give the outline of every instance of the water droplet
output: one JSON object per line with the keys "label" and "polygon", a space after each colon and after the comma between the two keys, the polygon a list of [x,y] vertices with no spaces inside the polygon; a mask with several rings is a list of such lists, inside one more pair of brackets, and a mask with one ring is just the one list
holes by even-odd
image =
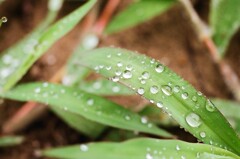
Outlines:
{"label": "water droplet", "polygon": [[153,159],[153,156],[151,154],[147,153],[146,155],[146,159]]}
{"label": "water droplet", "polygon": [[147,117],[143,116],[142,118],[141,116],[141,122],[144,124],[146,124],[148,121]]}
{"label": "water droplet", "polygon": [[117,65],[118,67],[122,67],[124,65],[120,62],[118,62]]}
{"label": "water droplet", "polygon": [[128,116],[125,116],[126,121],[127,120],[130,120],[131,119],[130,116],[126,115]]}
{"label": "water droplet", "polygon": [[178,93],[180,90],[180,88],[177,84],[173,89],[174,92]]}
{"label": "water droplet", "polygon": [[121,70],[116,70],[115,73],[116,76],[120,76],[122,74]]}
{"label": "water droplet", "polygon": [[144,79],[148,79],[150,76],[150,74],[146,71],[145,70],[142,74],[142,78]]}
{"label": "water droplet", "polygon": [[6,17],[2,17],[1,20],[4,24],[5,23],[7,22],[7,18]]}
{"label": "water droplet", "polygon": [[114,82],[118,82],[119,81],[119,77],[117,76],[115,76],[110,79]]}
{"label": "water droplet", "polygon": [[94,81],[93,88],[96,89],[100,89],[102,85],[101,86],[101,82],[97,81],[95,83]]}
{"label": "water droplet", "polygon": [[184,100],[188,98],[188,94],[189,93],[186,92],[182,93],[181,97],[183,98],[181,99],[185,99]]}
{"label": "water droplet", "polygon": [[90,34],[86,36],[85,37],[82,42],[83,47],[87,49],[92,49],[96,47],[97,46],[99,42],[99,38],[94,34]]}
{"label": "water droplet", "polygon": [[163,108],[163,103],[161,102],[157,102],[157,107],[162,108]]}
{"label": "water droplet", "polygon": [[145,80],[141,79],[141,84],[145,84],[147,82]]}
{"label": "water droplet", "polygon": [[94,100],[90,98],[90,99],[87,100],[87,105],[92,106],[94,104]]}
{"label": "water droplet", "polygon": [[123,78],[128,79],[130,79],[132,77],[132,73],[128,70],[125,70],[123,73]]}
{"label": "water droplet", "polygon": [[202,93],[199,91],[197,92],[198,96],[202,96]]}
{"label": "water droplet", "polygon": [[172,94],[172,88],[170,86],[166,85],[165,85],[161,87],[162,92],[166,95],[169,96]]}
{"label": "water droplet", "polygon": [[205,138],[206,137],[206,133],[204,132],[200,132],[200,137]]}
{"label": "water droplet", "polygon": [[111,70],[112,67],[110,66],[106,66],[106,70]]}
{"label": "water droplet", "polygon": [[150,87],[150,92],[153,94],[155,94],[159,92],[159,90],[158,86],[154,85],[155,86]]}
{"label": "water droplet", "polygon": [[120,87],[118,86],[114,86],[112,89],[112,91],[116,93],[120,91]]}
{"label": "water droplet", "polygon": [[208,99],[206,103],[206,108],[209,112],[213,112],[215,109],[215,107],[213,103]]}
{"label": "water droplet", "polygon": [[201,121],[200,117],[196,114],[195,113],[191,113],[187,115],[186,118],[186,122],[187,122],[189,126],[193,127],[197,127],[201,125]]}
{"label": "water droplet", "polygon": [[193,96],[192,99],[193,102],[197,102],[197,97],[195,96]]}
{"label": "water droplet", "polygon": [[36,93],[40,93],[41,92],[41,88],[37,87],[39,88],[37,88],[33,91]]}
{"label": "water droplet", "polygon": [[81,144],[80,146],[80,150],[85,152],[88,151],[88,146],[84,144]]}
{"label": "water droplet", "polygon": [[158,64],[155,68],[156,72],[161,73],[164,71],[164,66],[160,64]]}
{"label": "water droplet", "polygon": [[179,151],[180,149],[179,145],[176,145],[176,150]]}
{"label": "water droplet", "polygon": [[132,71],[131,70],[133,69],[132,65],[128,65],[126,66],[126,70]]}
{"label": "water droplet", "polygon": [[144,88],[140,87],[139,89],[138,87],[137,93],[141,95],[143,95],[145,93]]}

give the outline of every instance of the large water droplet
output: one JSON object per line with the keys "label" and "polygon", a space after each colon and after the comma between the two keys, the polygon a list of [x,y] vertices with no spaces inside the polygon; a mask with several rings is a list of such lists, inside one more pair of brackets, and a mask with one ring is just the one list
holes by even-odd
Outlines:
{"label": "large water droplet", "polygon": [[164,66],[160,64],[158,64],[155,68],[156,72],[160,73],[164,71]]}
{"label": "large water droplet", "polygon": [[147,153],[146,155],[146,159],[153,159],[153,156],[151,154]]}
{"label": "large water droplet", "polygon": [[140,87],[137,91],[138,94],[143,95],[145,93],[144,88]]}
{"label": "large water droplet", "polygon": [[186,92],[182,93],[181,97],[183,98],[181,99],[185,99],[184,100],[188,98],[188,94],[189,93]]}
{"label": "large water droplet", "polygon": [[206,108],[209,112],[213,112],[215,109],[215,107],[213,103],[208,99],[206,103]]}
{"label": "large water droplet", "polygon": [[201,121],[200,117],[196,114],[195,113],[191,113],[187,115],[186,118],[186,122],[187,122],[189,126],[193,127],[197,127],[201,125]]}
{"label": "large water droplet", "polygon": [[155,94],[159,92],[159,90],[158,86],[154,85],[155,86],[150,87],[150,92],[153,94]]}
{"label": "large water droplet", "polygon": [[150,76],[150,74],[146,71],[145,70],[142,74],[142,78],[144,79],[148,79]]}
{"label": "large water droplet", "polygon": [[80,150],[85,152],[88,151],[88,146],[84,144],[81,144],[80,146]]}
{"label": "large water droplet", "polygon": [[5,23],[7,22],[7,18],[6,17],[2,17],[1,20],[4,24]]}
{"label": "large water droplet", "polygon": [[161,87],[162,92],[166,95],[169,96],[172,94],[172,88],[170,86],[166,85],[165,85]]}
{"label": "large water droplet", "polygon": [[119,81],[119,77],[118,76],[114,76],[110,79],[114,82],[118,82]]}
{"label": "large water droplet", "polygon": [[125,70],[123,73],[123,78],[128,79],[130,79],[132,77],[132,73],[128,70]]}

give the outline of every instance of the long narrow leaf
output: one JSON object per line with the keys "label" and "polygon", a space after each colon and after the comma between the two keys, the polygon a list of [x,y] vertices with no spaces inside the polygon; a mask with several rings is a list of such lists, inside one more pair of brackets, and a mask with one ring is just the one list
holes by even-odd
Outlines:
{"label": "long narrow leaf", "polygon": [[157,127],[153,123],[142,122],[141,118],[139,115],[132,112],[116,104],[101,97],[91,94],[85,92],[78,89],[67,87],[61,85],[51,84],[46,85],[41,83],[32,83],[18,86],[15,88],[1,95],[3,97],[23,101],[35,101],[47,104],[54,107],[62,109],[81,116],[85,118],[99,123],[110,126],[124,129],[149,133],[166,137],[172,137],[172,135],[165,131]]}
{"label": "long narrow leaf", "polygon": [[115,32],[120,31],[127,28],[132,27],[148,20],[154,17],[155,16],[160,14],[164,12],[172,6],[177,1],[173,0],[140,0],[135,2],[129,6],[123,11],[121,12],[115,17],[113,19],[107,27],[106,30],[107,34]]}
{"label": "long narrow leaf", "polygon": [[[224,147],[235,153],[240,154],[240,141],[236,133],[224,117],[212,103],[212,102],[204,97],[201,93],[197,91],[187,82],[172,71],[155,60],[147,57],[127,50],[114,48],[101,48],[86,52],[83,58],[80,59],[83,65],[95,70],[106,77],[119,82],[131,88],[144,97],[155,103],[159,107],[166,111],[171,116],[184,128],[200,140],[206,143],[215,145],[219,147]],[[102,69],[102,67],[111,67],[111,70]]]}
{"label": "long narrow leaf", "polygon": [[120,143],[110,143],[106,142],[100,143],[92,143],[85,145],[86,144],[65,147],[47,150],[43,151],[43,155],[49,157],[61,158],[68,159],[80,159],[84,158],[89,159],[192,159],[196,158],[201,159],[239,159],[240,157],[226,150],[208,145],[200,144],[189,143],[181,141],[175,140],[162,140],[143,138],[134,139]]}
{"label": "long narrow leaf", "polygon": [[19,136],[6,136],[4,137],[0,137],[0,147],[4,147],[13,146],[20,144],[23,142],[24,138]]}
{"label": "long narrow leaf", "polygon": [[223,57],[226,50],[233,35],[236,33],[240,26],[240,1],[238,0],[211,0],[210,17],[210,23],[213,33],[213,39],[217,46],[221,57]]}
{"label": "long narrow leaf", "polygon": [[[1,91],[5,91],[11,88],[27,71],[31,66],[40,56],[44,54],[47,49],[52,46],[53,43],[55,42],[71,30],[83,17],[91,8],[94,4],[95,4],[96,0],[90,0],[85,4],[75,11],[57,22],[45,31],[39,36],[35,37],[32,40],[30,45],[25,46],[26,52],[23,53],[25,54],[19,54],[16,58],[11,56],[11,53],[5,55],[0,61],[4,61],[0,64],[1,71],[0,69],[0,89]],[[13,53],[14,55],[18,53]]]}

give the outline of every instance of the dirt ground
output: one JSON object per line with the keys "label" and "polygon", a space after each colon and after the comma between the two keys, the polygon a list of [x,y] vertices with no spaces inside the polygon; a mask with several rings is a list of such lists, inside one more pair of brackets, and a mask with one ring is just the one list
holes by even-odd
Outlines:
{"label": "dirt ground", "polygon": [[[108,36],[102,36],[100,46],[107,46],[112,45],[144,53],[151,57],[158,59],[180,75],[208,97],[218,97],[231,99],[232,95],[224,83],[217,67],[212,61],[207,49],[199,42],[189,21],[181,6],[177,5],[162,15],[136,27]],[[92,140],[70,128],[51,112],[47,112],[39,119],[24,130],[17,133],[26,137],[25,141],[22,145],[9,148],[4,148],[0,149],[0,159],[33,159],[37,158],[35,152],[41,149],[91,141]],[[45,15],[46,11],[46,0],[40,0],[36,1],[28,0],[6,0],[0,7],[0,16],[7,16],[9,21],[0,28],[0,52],[10,46],[32,30],[42,19]],[[60,40],[39,60],[34,65],[24,78],[23,82],[40,80],[45,81],[61,67],[74,49],[79,37],[80,25],[79,25],[66,36]],[[236,51],[240,49],[240,32],[233,39],[226,58],[236,72],[240,75],[239,62],[240,64],[240,54]],[[6,101],[0,108],[0,126],[11,116],[14,114],[22,103],[10,101]],[[208,1],[196,1],[195,6],[201,17],[207,21]],[[196,141],[193,137],[179,128],[173,128],[168,130],[177,135],[180,139],[188,141]],[[58,17],[62,17],[77,7],[79,3],[75,1],[67,1]],[[119,103],[127,105],[140,102],[135,97],[123,102],[122,98],[115,100]],[[109,130],[108,130],[96,141],[101,141],[107,135]],[[124,0],[119,8],[123,8],[130,1]],[[54,59],[52,63],[49,59]]]}

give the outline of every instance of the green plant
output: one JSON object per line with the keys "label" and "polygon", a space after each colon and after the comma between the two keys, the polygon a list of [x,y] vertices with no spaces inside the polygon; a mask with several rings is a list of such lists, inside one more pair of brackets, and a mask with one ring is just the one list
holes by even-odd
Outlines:
{"label": "green plant", "polygon": [[[155,110],[149,113],[143,111],[139,113],[133,112],[101,96],[108,95],[131,95],[135,93],[150,101],[144,105],[157,105],[156,109],[161,109],[171,117],[177,121],[179,125],[205,144],[183,142],[178,140],[170,140],[143,138],[132,139],[121,143],[92,143],[53,149],[42,151],[41,154],[45,156],[61,158],[86,158],[90,159],[101,158],[131,159],[142,158],[150,159],[157,158],[229,158],[240,158],[240,140],[237,134],[239,131],[239,124],[234,126],[235,130],[231,126],[227,120],[236,122],[240,122],[238,114],[232,113],[238,111],[240,107],[232,106],[232,102],[228,102],[214,99],[213,103],[200,92],[196,90],[187,82],[171,70],[154,59],[148,57],[128,50],[117,48],[103,48],[90,50],[81,46],[73,55],[68,64],[65,78],[67,86],[60,84],[54,84],[45,82],[41,83],[35,83],[21,84],[12,88],[36,60],[56,41],[74,27],[77,23],[92,7],[96,1],[91,0],[65,18],[50,26],[46,25],[42,30],[38,30],[32,33],[30,37],[38,40],[29,54],[22,52],[18,55],[13,51],[18,51],[25,45],[27,40],[23,40],[17,46],[12,48],[3,55],[0,65],[1,70],[9,69],[9,65],[4,64],[4,58],[11,56],[20,61],[18,66],[13,69],[6,77],[2,78],[1,86],[2,90],[0,94],[1,97],[21,101],[34,101],[46,104],[57,114],[71,126],[89,137],[95,138],[108,126],[129,130],[147,133],[161,136],[165,138],[174,138],[174,136],[157,126],[157,122],[147,120],[144,115],[150,115],[156,112]],[[124,24],[122,28],[132,26],[148,19],[162,12],[177,2],[173,1],[167,1],[143,0],[137,2],[123,13],[120,18],[110,24],[106,32],[113,32],[121,28],[119,24],[131,11],[132,9],[140,7],[150,12],[142,19],[135,19],[132,24]],[[92,81],[83,81],[92,70],[110,80],[100,79]],[[229,40],[236,28],[232,31],[228,34],[228,40],[219,46],[225,49]],[[223,6],[230,4],[225,1],[221,1]],[[211,14],[213,19],[219,11]],[[220,25],[215,20],[214,25],[216,26]],[[231,107],[226,110],[226,105],[231,105]],[[234,15],[233,20],[239,22]],[[217,40],[218,34],[216,30],[215,35]],[[167,125],[173,124],[175,122],[169,122]],[[186,3],[187,9],[189,9],[188,3]],[[156,7],[151,11],[152,6]],[[220,106],[215,107],[214,103]],[[146,9],[143,4],[147,4]],[[157,112],[158,116],[161,112]]]}

